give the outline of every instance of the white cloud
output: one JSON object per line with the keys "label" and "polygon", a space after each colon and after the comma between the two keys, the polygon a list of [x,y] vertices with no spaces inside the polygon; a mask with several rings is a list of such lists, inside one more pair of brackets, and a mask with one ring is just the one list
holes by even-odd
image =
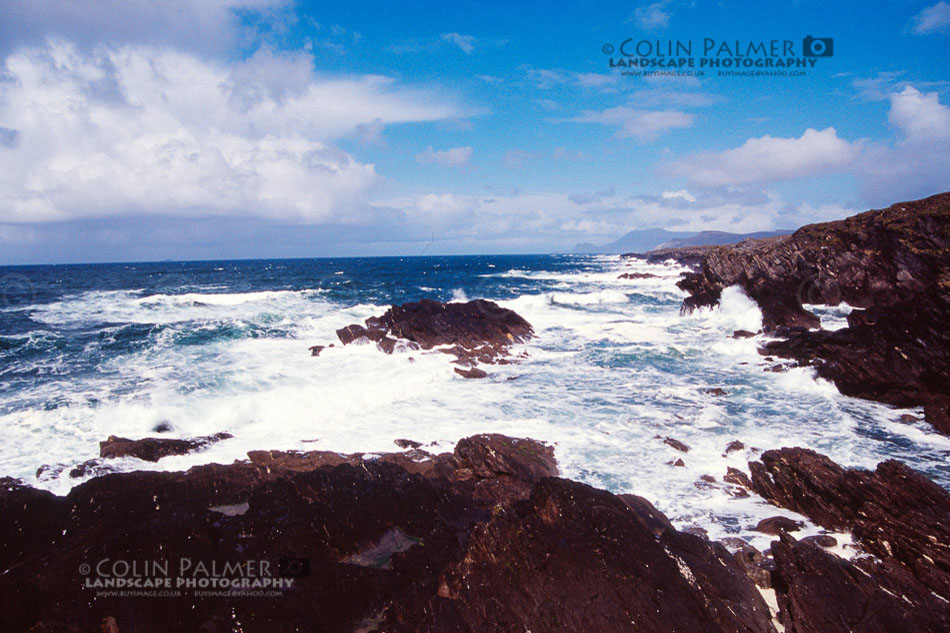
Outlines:
{"label": "white cloud", "polygon": [[702,186],[724,186],[758,182],[766,182],[818,176],[841,171],[852,165],[859,156],[860,147],[838,137],[835,129],[830,127],[820,131],[809,128],[800,138],[780,138],[769,136],[748,139],[742,146],[717,153],[701,153],[692,155],[673,163],[670,167],[672,173],[684,176],[691,181]]}
{"label": "white cloud", "polygon": [[868,147],[856,171],[864,198],[875,204],[888,204],[901,200],[918,198],[946,190],[950,179],[950,107],[939,102],[937,93],[923,93],[909,85],[901,91],[891,94],[888,119],[898,132],[898,141],[892,145],[875,144]]}
{"label": "white cloud", "polygon": [[677,191],[664,191],[661,196],[663,200],[680,199],[690,203],[696,202],[696,198],[686,190],[682,189]]}
{"label": "white cloud", "polygon": [[81,45],[129,43],[169,46],[190,51],[219,52],[235,46],[247,32],[242,29],[240,12],[266,13],[275,19],[282,10],[292,6],[292,0],[71,0],[4,0],[0,5],[0,51],[9,51],[23,44],[35,45],[44,41],[49,35],[65,37]]}
{"label": "white cloud", "polygon": [[665,29],[669,25],[672,15],[668,8],[671,3],[671,0],[661,0],[661,1],[641,6],[634,10],[632,18],[640,28],[649,31],[653,31]]}
{"label": "white cloud", "polygon": [[416,155],[416,161],[422,164],[438,164],[444,167],[463,167],[469,165],[473,152],[472,147],[466,146],[437,151],[430,146],[425,150]]}
{"label": "white cloud", "polygon": [[442,40],[452,43],[459,47],[466,55],[471,55],[475,47],[476,38],[474,36],[458,34],[457,32],[441,34]]}
{"label": "white cloud", "polygon": [[575,122],[590,123],[597,123],[609,126],[619,127],[617,135],[622,138],[635,138],[641,142],[656,139],[662,132],[673,129],[690,127],[693,123],[695,118],[693,114],[676,111],[655,111],[645,110],[623,106],[618,106],[601,111],[586,111],[571,120]]}
{"label": "white cloud", "polygon": [[950,2],[942,1],[926,8],[912,19],[914,32],[919,34],[942,33],[950,33]]}
{"label": "white cloud", "polygon": [[903,91],[890,96],[891,106],[888,116],[889,121],[899,129],[905,141],[913,144],[950,140],[950,108],[940,103],[937,93],[922,93],[911,86],[906,86]]}
{"label": "white cloud", "polygon": [[41,48],[22,49],[6,58],[2,71],[11,79],[0,83],[0,127],[13,132],[14,140],[0,147],[0,222],[31,222],[129,214],[196,215],[249,215],[311,222],[346,221],[361,207],[366,191],[378,180],[373,165],[361,163],[331,143],[339,137],[359,134],[362,127],[402,122],[430,121],[459,115],[457,109],[423,93],[396,87],[391,79],[376,76],[317,79],[312,72],[312,58],[305,54],[277,55],[264,50],[243,63],[229,67],[186,54],[138,46],[100,47],[90,53],[61,42]]}

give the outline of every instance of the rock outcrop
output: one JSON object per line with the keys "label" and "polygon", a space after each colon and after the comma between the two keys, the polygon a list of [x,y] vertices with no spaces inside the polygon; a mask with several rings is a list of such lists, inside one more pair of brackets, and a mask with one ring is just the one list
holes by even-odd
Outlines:
{"label": "rock outcrop", "polygon": [[818,320],[802,304],[836,305],[842,301],[859,308],[890,306],[916,297],[942,281],[946,285],[950,244],[950,196],[950,191],[917,201],[898,203],[886,209],[869,211],[838,221],[804,226],[789,236],[745,241],[735,245],[708,249],[698,272],[687,275],[679,285],[692,294],[684,303],[685,310],[718,303],[722,289],[737,284],[760,305],[767,331],[782,326],[818,327]]}
{"label": "rock outcrop", "polygon": [[818,544],[796,540],[783,532],[772,547],[775,565],[774,579],[786,631],[804,633],[860,631],[950,631],[950,499],[947,491],[898,461],[883,461],[874,472],[842,468],[827,457],[803,448],[787,448],[763,453],[760,462],[750,462],[754,490],[775,504],[797,511],[830,530],[849,531],[870,556],[846,561],[823,550]]}
{"label": "rock outcrop", "polygon": [[[106,475],[79,485],[63,498],[5,479],[0,484],[0,617],[4,631],[93,631],[106,625],[117,631],[366,631],[591,631],[773,632],[767,606],[739,565],[722,546],[673,529],[668,520],[645,500],[627,494],[622,497],[558,478],[552,450],[536,442],[491,435],[463,439],[452,454],[428,455],[418,449],[367,460],[357,455],[330,457],[325,453],[255,452],[249,462],[196,467],[185,473],[146,472]],[[280,580],[273,594],[240,589],[211,594],[178,582],[191,578]],[[121,578],[135,582],[168,577],[176,596],[148,597],[149,588],[132,585],[131,594],[111,593],[96,585]]]}
{"label": "rock outcrop", "polygon": [[234,437],[230,433],[222,432],[213,435],[189,439],[145,438],[134,440],[110,435],[105,441],[100,442],[100,458],[132,457],[151,462],[156,462],[164,457],[175,455],[181,455],[202,449],[213,443]]}
{"label": "rock outcrop", "polygon": [[[382,316],[367,318],[364,325],[354,324],[337,330],[337,336],[344,345],[362,341],[375,342],[383,352],[392,353],[399,348],[431,350],[437,348],[456,357],[456,362],[471,367],[479,363],[491,364],[508,362],[505,357],[509,355],[511,345],[525,342],[533,336],[532,326],[515,312],[486,300],[477,300],[461,303],[442,303],[431,299],[391,307]],[[458,372],[466,378],[480,378],[485,376],[483,371]]]}
{"label": "rock outcrop", "polygon": [[793,359],[800,365],[814,366],[819,376],[834,382],[841,392],[847,395],[871,399],[902,407],[924,406],[925,419],[939,431],[950,435],[950,326],[950,285],[944,288],[935,287],[911,300],[903,301],[884,308],[875,307],[853,311],[848,317],[849,327],[836,331],[810,330],[788,331],[785,339],[767,342],[760,351],[764,354]]}
{"label": "rock outcrop", "polygon": [[[776,633],[773,617],[757,586],[775,590],[780,620],[788,633],[948,631],[950,494],[905,466],[886,461],[873,473],[841,468],[822,455],[801,449],[768,451],[750,465],[753,487],[771,501],[802,513],[833,530],[849,529],[871,556],[847,561],[823,549],[814,538],[797,540],[787,533],[797,524],[773,521],[778,539],[763,553],[734,538],[735,555],[703,535],[678,531],[649,501],[633,495],[616,495],[558,477],[552,448],[528,439],[485,434],[460,440],[452,453],[432,455],[406,441],[407,451],[369,458],[325,452],[253,451],[248,461],[196,467],[184,473],[138,472],[95,477],[61,498],[10,479],[0,479],[0,625],[3,631],[263,631],[520,633],[531,631],[593,632]],[[138,582],[167,578],[175,595],[157,598]],[[236,583],[220,592],[186,584],[203,578]],[[269,592],[247,589],[241,582],[275,582]],[[134,583],[117,589],[101,583],[120,580]]]}

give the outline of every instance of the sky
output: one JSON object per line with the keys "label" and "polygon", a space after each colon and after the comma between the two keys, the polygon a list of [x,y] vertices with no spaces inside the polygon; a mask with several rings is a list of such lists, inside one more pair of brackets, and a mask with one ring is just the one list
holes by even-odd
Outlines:
{"label": "sky", "polygon": [[719,1],[450,3],[364,3],[282,0],[7,0],[0,4],[0,264],[251,258],[566,252],[579,242],[606,243],[633,229],[756,231],[793,228],[950,190],[950,2],[785,2]]}

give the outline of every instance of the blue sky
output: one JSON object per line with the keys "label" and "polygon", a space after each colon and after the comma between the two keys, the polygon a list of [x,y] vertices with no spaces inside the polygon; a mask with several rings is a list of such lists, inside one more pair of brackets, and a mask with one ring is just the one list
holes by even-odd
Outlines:
{"label": "blue sky", "polygon": [[[0,263],[458,253],[557,252],[581,242],[607,242],[632,229],[755,231],[798,226],[947,190],[950,172],[950,2],[706,2],[485,3],[457,7],[441,3],[323,3],[287,0],[72,0],[11,0],[0,6]],[[792,57],[810,63],[801,76],[724,76],[708,67],[702,76],[632,76],[610,67],[623,41],[691,42],[699,65],[704,37],[722,44],[792,41]],[[802,39],[833,38],[833,56],[805,58]]]}

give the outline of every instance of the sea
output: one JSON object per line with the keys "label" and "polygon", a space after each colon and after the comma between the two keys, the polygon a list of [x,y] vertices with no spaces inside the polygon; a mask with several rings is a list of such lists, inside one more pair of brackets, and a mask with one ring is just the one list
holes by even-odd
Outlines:
{"label": "sea", "polygon": [[[460,438],[486,432],[538,439],[554,446],[561,475],[615,492],[647,497],[681,529],[702,528],[711,538],[738,537],[764,548],[772,538],[753,531],[758,520],[778,514],[800,518],[753,495],[740,499],[721,481],[729,466],[748,471],[747,462],[769,449],[797,445],[818,450],[845,466],[871,468],[884,459],[898,459],[950,488],[950,441],[922,422],[902,423],[901,415],[923,413],[847,397],[808,368],[769,371],[782,360],[765,358],[756,351],[766,337],[732,338],[734,330],[760,331],[761,311],[738,287],[725,290],[720,307],[680,314],[684,294],[675,283],[686,269],[672,261],[653,264],[617,256],[533,255],[216,261],[8,267],[0,270],[0,473],[63,495],[88,477],[71,478],[70,467],[98,456],[99,442],[109,436],[190,438],[226,431],[234,436],[202,451],[149,463],[126,457],[111,464],[118,470],[182,470],[203,463],[230,463],[257,449],[322,450],[372,455],[400,450],[394,439],[415,439],[428,452],[450,451]],[[374,344],[340,346],[334,331],[403,303],[426,298],[443,301],[492,300],[519,313],[533,325],[536,337],[513,350],[514,364],[485,367],[490,377],[474,381],[455,374],[452,356],[434,351],[381,352]],[[813,307],[827,329],[844,327],[849,307]],[[665,443],[669,437],[690,447],[684,454]],[[620,279],[621,273],[649,273],[646,279]],[[308,348],[336,342],[315,358]],[[726,446],[736,439],[746,448],[726,454]],[[802,535],[820,531],[808,522]]]}

